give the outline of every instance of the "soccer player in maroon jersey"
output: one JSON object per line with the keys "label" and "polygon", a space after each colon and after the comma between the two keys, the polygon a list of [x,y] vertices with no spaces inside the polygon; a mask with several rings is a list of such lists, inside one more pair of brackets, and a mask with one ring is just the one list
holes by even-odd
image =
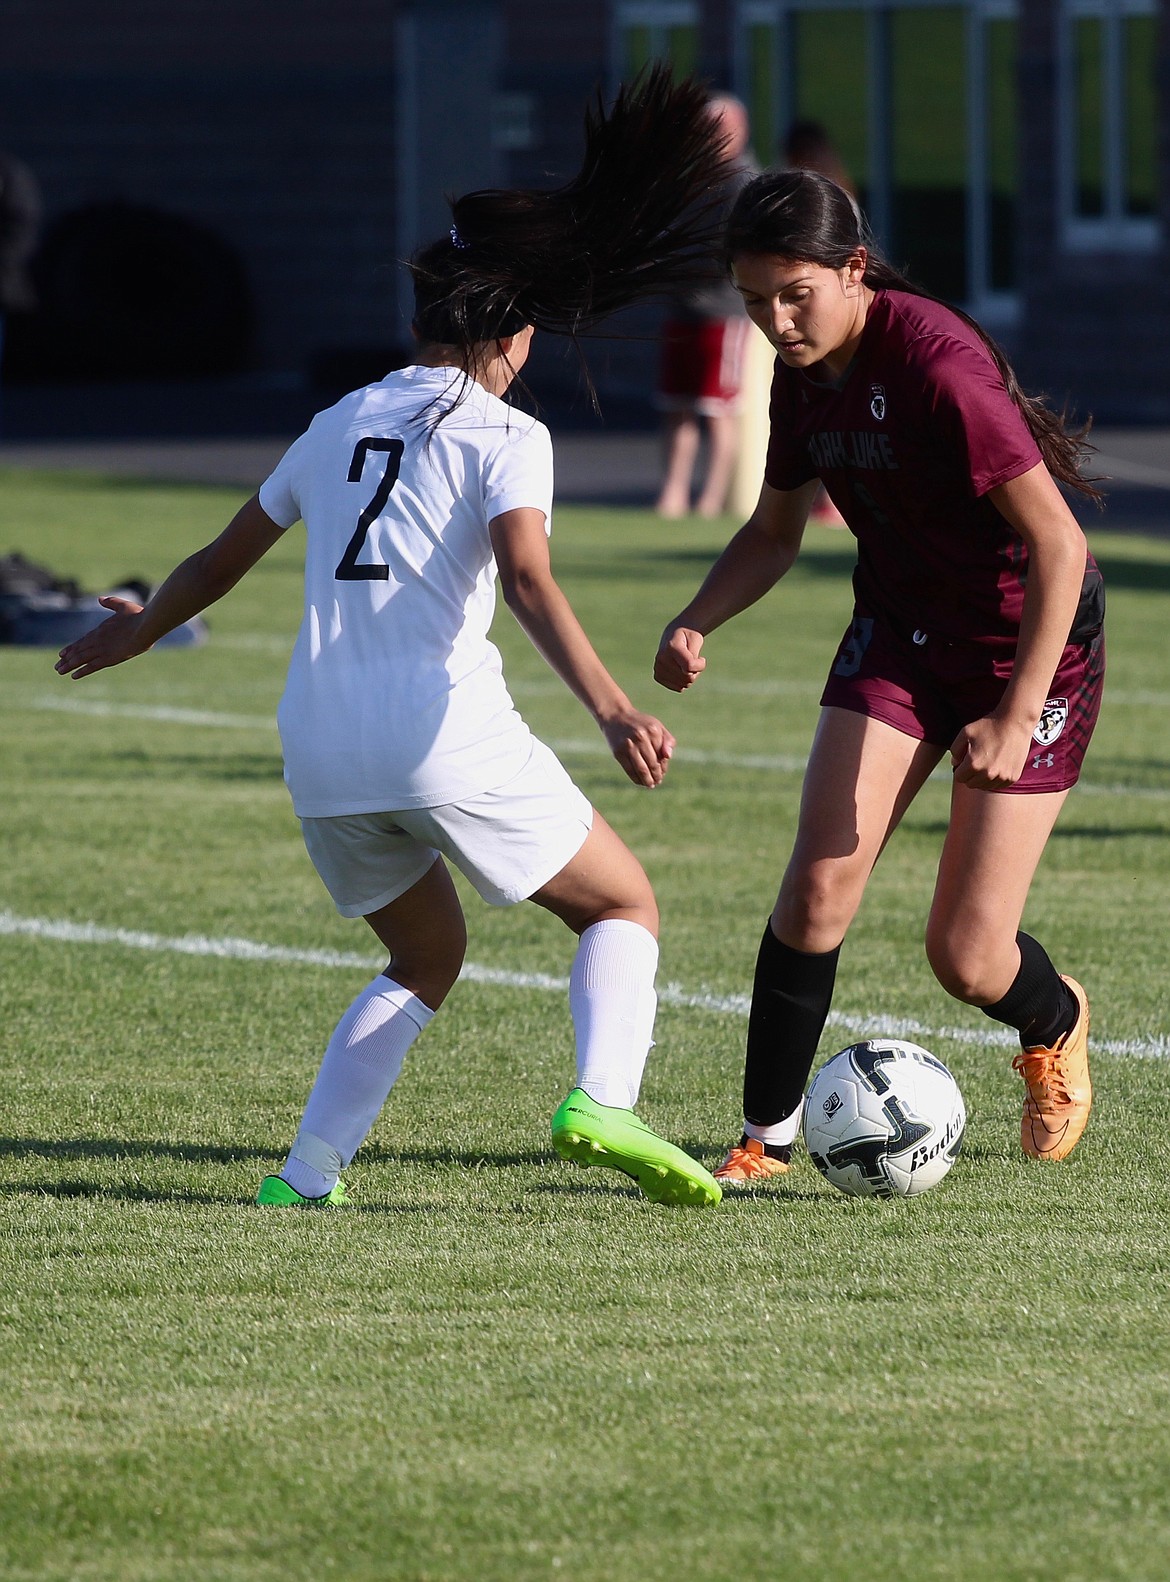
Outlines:
{"label": "soccer player in maroon jersey", "polygon": [[1004,355],[972,320],[921,291],[879,258],[846,192],[822,175],[792,171],[766,174],[745,188],[729,220],[725,254],[750,316],[777,351],[765,478],[755,512],[721,554],[694,599],[666,628],[654,669],[659,683],[681,692],[700,677],[705,636],[768,593],[796,559],[810,505],[821,481],[858,541],[854,616],[831,667],[806,776],[795,845],[758,955],[747,1039],[743,1134],[715,1174],[733,1187],[785,1172],[800,1120],[803,1092],[829,1010],[841,944],[886,840],[936,765],[948,758],[953,774],[950,816],[925,937],[929,964],[948,993],[1019,1031],[1022,1048],[1013,1065],[1025,1081],[1022,1149],[1036,1159],[1063,1159],[1081,1138],[1091,1105],[1086,994],[1019,925],[1034,871],[1082,760],[1098,713],[1104,670],[1101,576],[1056,482],[1096,497],[1078,468],[1086,445],[1054,412],[1023,394]]}

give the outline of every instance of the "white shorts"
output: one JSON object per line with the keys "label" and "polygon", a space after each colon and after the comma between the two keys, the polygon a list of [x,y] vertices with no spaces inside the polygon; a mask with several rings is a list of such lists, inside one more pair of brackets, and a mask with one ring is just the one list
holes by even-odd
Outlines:
{"label": "white shorts", "polygon": [[549,748],[534,738],[532,755],[519,775],[503,786],[456,803],[431,807],[300,820],[308,854],[340,913],[347,917],[367,916],[401,896],[424,876],[440,854],[450,859],[489,904],[503,907],[527,898],[558,874],[581,848],[593,824],[593,808]]}

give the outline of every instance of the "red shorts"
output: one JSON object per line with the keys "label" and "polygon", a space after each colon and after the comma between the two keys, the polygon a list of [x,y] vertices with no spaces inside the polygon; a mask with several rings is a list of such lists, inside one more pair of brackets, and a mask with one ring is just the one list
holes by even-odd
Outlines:
{"label": "red shorts", "polygon": [[[913,738],[949,748],[962,727],[993,712],[1011,676],[1014,658],[974,643],[951,643],[921,632],[904,639],[870,616],[856,615],[842,641],[821,698],[821,705],[848,709],[879,720]],[[1034,793],[1066,790],[1076,783],[1100,708],[1105,670],[1104,633],[1100,630],[1092,639],[1067,646],[1063,653],[1021,777],[1004,792]]]}
{"label": "red shorts", "polygon": [[667,320],[663,326],[658,406],[665,411],[690,412],[705,416],[732,414],[737,409],[742,379],[743,351],[749,326],[746,317],[697,321]]}

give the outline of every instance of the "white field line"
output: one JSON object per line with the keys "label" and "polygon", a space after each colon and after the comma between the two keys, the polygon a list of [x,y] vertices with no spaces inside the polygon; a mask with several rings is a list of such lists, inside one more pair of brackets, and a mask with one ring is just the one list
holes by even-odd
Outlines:
{"label": "white field line", "polygon": [[[49,693],[21,694],[0,690],[4,706],[32,710],[60,710],[82,712],[122,712],[131,718],[147,705],[117,704],[92,696],[75,696],[66,690]],[[820,696],[822,684],[778,679],[739,681],[710,678],[701,683],[705,692],[757,697]],[[1170,708],[1170,691],[1144,689],[1128,690],[1108,689],[1105,702],[1111,707]],[[550,677],[547,681],[540,679],[509,684],[510,691],[519,695],[564,695],[566,689],[558,679]],[[191,711],[180,711],[178,718],[188,719]],[[225,646],[243,647],[241,642]],[[259,717],[245,716],[248,721]]]}
{"label": "white field line", "polygon": [[[823,688],[823,682],[779,678],[741,679],[705,675],[701,684],[703,692],[755,698],[818,698]],[[229,650],[287,655],[291,654],[292,640],[261,635],[230,634],[215,637],[215,645]],[[1109,706],[1160,707],[1170,708],[1170,692],[1147,690],[1119,691],[1109,690],[1106,695]],[[565,686],[557,677],[550,675],[544,678],[540,677],[508,681],[509,692],[518,697],[565,696]],[[56,699],[47,699],[24,705],[30,707],[64,708]]]}
{"label": "white field line", "polygon": [[273,634],[243,633],[217,633],[214,637],[214,647],[235,651],[282,655],[287,659],[291,654],[296,634],[291,634],[286,637]]}
{"label": "white field line", "polygon": [[[703,677],[703,690],[751,697],[820,696],[822,682],[778,678],[739,679],[715,675]],[[213,638],[215,647],[231,651],[279,655],[288,658],[291,654],[296,634],[218,633]],[[551,673],[547,675],[524,678],[509,677],[508,686],[512,695],[529,697],[564,695],[565,684]],[[1170,705],[1170,694],[1165,699]]]}
{"label": "white field line", "polygon": [[275,731],[276,723],[273,714],[251,715],[185,708],[167,705],[119,704],[105,700],[76,697],[66,693],[62,695],[39,695],[23,700],[4,700],[5,706],[35,711],[71,713],[99,717],[137,719],[154,722],[219,728]]}
{"label": "white field line", "polygon": [[[160,705],[121,704],[99,699],[75,697],[66,692],[61,694],[39,694],[7,699],[0,692],[0,703],[8,707],[32,711],[76,713],[99,717],[123,718],[213,728],[276,731],[273,716],[237,714]],[[801,755],[737,754],[681,746],[674,756],[682,763],[800,775],[807,766],[807,758]],[[1139,787],[1080,780],[1076,789],[1078,795],[1127,796],[1142,800],[1170,801],[1170,787]],[[554,752],[568,756],[609,756],[609,750],[599,737],[577,739],[542,738]],[[1170,693],[1137,693],[1111,698],[1111,702],[1129,702],[1170,706]],[[949,775],[941,768],[930,778],[941,783],[949,781]]]}
{"label": "white field line", "polygon": [[[802,775],[807,765],[807,758],[802,755],[737,754],[687,747],[677,747],[672,760],[698,765],[708,765]],[[609,749],[601,738],[571,739],[541,737],[557,755],[610,756]]]}
{"label": "white field line", "polygon": [[[357,953],[287,947],[231,937],[214,938],[203,935],[170,936],[58,919],[21,917],[0,909],[0,936],[20,936],[70,945],[107,945],[151,952],[233,960],[373,971],[380,967],[384,957]],[[860,1036],[908,1038],[915,1041],[945,1040],[970,1045],[1015,1046],[1013,1034],[990,1023],[974,1027],[932,1026],[913,1018],[831,1011],[827,1024],[849,1038]],[[659,986],[658,1001],[668,1006],[746,1018],[750,1004],[748,995],[689,990],[675,982]],[[460,976],[463,981],[535,991],[567,993],[568,977],[516,972],[466,962]],[[1094,1051],[1133,1058],[1170,1059],[1170,1036],[1157,1035],[1144,1039],[1094,1040]]]}
{"label": "white field line", "polygon": [[[792,680],[783,678],[739,679],[705,675],[701,684],[702,692],[765,698],[796,697],[819,697],[823,687],[823,681]],[[544,678],[508,679],[507,684],[510,692],[515,696],[564,696],[566,690],[563,682],[554,676],[550,675]],[[1166,701],[1170,705],[1170,694],[1166,694]]]}
{"label": "white field line", "polygon": [[[5,702],[7,706],[36,711],[75,713],[99,717],[138,719],[162,723],[232,729],[276,731],[274,716],[234,714],[160,705],[119,704],[99,699],[76,698],[67,693],[60,696],[45,694]],[[679,750],[678,756],[691,763],[799,774],[804,772],[806,758],[796,755],[737,755],[686,748]],[[591,739],[565,739],[543,738],[554,752],[572,755],[609,756],[609,750],[601,738]]]}

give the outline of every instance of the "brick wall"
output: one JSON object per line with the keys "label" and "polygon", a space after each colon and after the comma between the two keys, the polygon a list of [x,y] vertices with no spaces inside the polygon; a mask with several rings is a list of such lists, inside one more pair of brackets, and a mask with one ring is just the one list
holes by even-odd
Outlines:
{"label": "brick wall", "polygon": [[296,369],[316,345],[392,339],[395,152],[394,7],[374,0],[236,0],[230,8],[189,0],[125,0],[117,7],[70,0],[6,0],[0,49],[0,140],[32,166],[43,187],[48,222],[84,205],[119,199],[184,215],[214,230],[241,255],[261,309],[253,358],[258,367]]}

